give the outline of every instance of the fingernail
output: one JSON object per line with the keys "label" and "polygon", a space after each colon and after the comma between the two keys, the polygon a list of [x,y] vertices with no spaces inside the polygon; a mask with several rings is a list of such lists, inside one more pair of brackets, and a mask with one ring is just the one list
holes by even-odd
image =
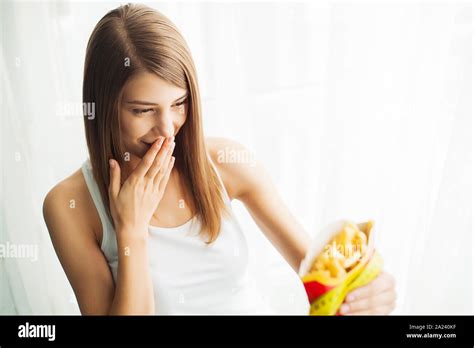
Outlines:
{"label": "fingernail", "polygon": [[340,308],[340,312],[343,313],[347,313],[349,309],[349,306],[344,304],[344,306],[343,304]]}
{"label": "fingernail", "polygon": [[165,138],[162,137],[161,136],[157,142],[155,142],[155,148],[159,148],[163,142],[163,139]]}
{"label": "fingernail", "polygon": [[111,159],[109,159],[109,164],[112,169],[114,166],[114,161]]}

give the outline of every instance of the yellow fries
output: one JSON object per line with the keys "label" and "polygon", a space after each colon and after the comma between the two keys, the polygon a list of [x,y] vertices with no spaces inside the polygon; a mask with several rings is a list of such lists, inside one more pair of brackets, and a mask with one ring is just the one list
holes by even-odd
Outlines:
{"label": "yellow fries", "polygon": [[[323,252],[317,256],[313,263],[309,273],[313,275],[317,275],[322,279],[341,279],[345,277],[350,270],[354,268],[365,253],[367,246],[367,236],[365,232],[360,230],[357,225],[350,223],[346,223],[341,230],[325,247]],[[367,230],[370,230],[371,225],[367,224]]]}

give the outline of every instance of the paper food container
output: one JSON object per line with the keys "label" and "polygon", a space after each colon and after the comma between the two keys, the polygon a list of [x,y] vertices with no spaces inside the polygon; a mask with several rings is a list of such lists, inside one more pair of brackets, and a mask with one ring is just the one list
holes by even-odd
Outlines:
{"label": "paper food container", "polygon": [[375,250],[374,245],[375,223],[371,221],[356,224],[359,228],[367,237],[367,246],[356,265],[343,277],[338,279],[334,278],[323,277],[314,272],[310,273],[313,263],[321,253],[326,252],[325,249],[332,239],[338,235],[342,230],[346,223],[352,223],[348,220],[339,220],[327,226],[314,238],[310,247],[305,257],[300,264],[299,275],[303,282],[308,298],[310,305],[310,315],[339,315],[338,310],[340,306],[343,302],[348,292],[356,288],[367,284],[375,278],[381,271],[383,267],[383,261],[379,253]]}

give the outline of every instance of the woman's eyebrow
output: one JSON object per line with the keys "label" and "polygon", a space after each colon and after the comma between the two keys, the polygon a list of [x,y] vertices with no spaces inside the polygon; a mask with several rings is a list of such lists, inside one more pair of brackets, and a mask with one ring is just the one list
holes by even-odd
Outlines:
{"label": "woman's eyebrow", "polygon": [[[132,104],[149,105],[154,105],[152,106],[158,105],[159,107],[159,104],[154,102],[137,100],[133,100],[129,101],[125,101],[126,104]],[[176,103],[182,100],[188,96],[188,95],[187,91],[184,95],[174,101],[174,103]]]}

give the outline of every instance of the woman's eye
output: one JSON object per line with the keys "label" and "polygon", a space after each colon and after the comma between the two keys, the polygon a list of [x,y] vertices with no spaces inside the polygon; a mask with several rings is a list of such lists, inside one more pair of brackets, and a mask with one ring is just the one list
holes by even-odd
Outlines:
{"label": "woman's eye", "polygon": [[174,105],[178,107],[185,104],[186,102],[187,104],[187,99],[186,99]]}
{"label": "woman's eye", "polygon": [[134,109],[132,110],[134,114],[140,115],[143,114],[147,113],[154,110],[153,108],[149,108],[147,109]]}
{"label": "woman's eye", "polygon": [[[150,112],[154,112],[156,110],[153,108],[148,108],[146,109],[132,109],[132,112],[136,115],[142,115]],[[175,104],[174,107],[182,108],[183,105],[187,103],[188,100],[187,99]]]}

